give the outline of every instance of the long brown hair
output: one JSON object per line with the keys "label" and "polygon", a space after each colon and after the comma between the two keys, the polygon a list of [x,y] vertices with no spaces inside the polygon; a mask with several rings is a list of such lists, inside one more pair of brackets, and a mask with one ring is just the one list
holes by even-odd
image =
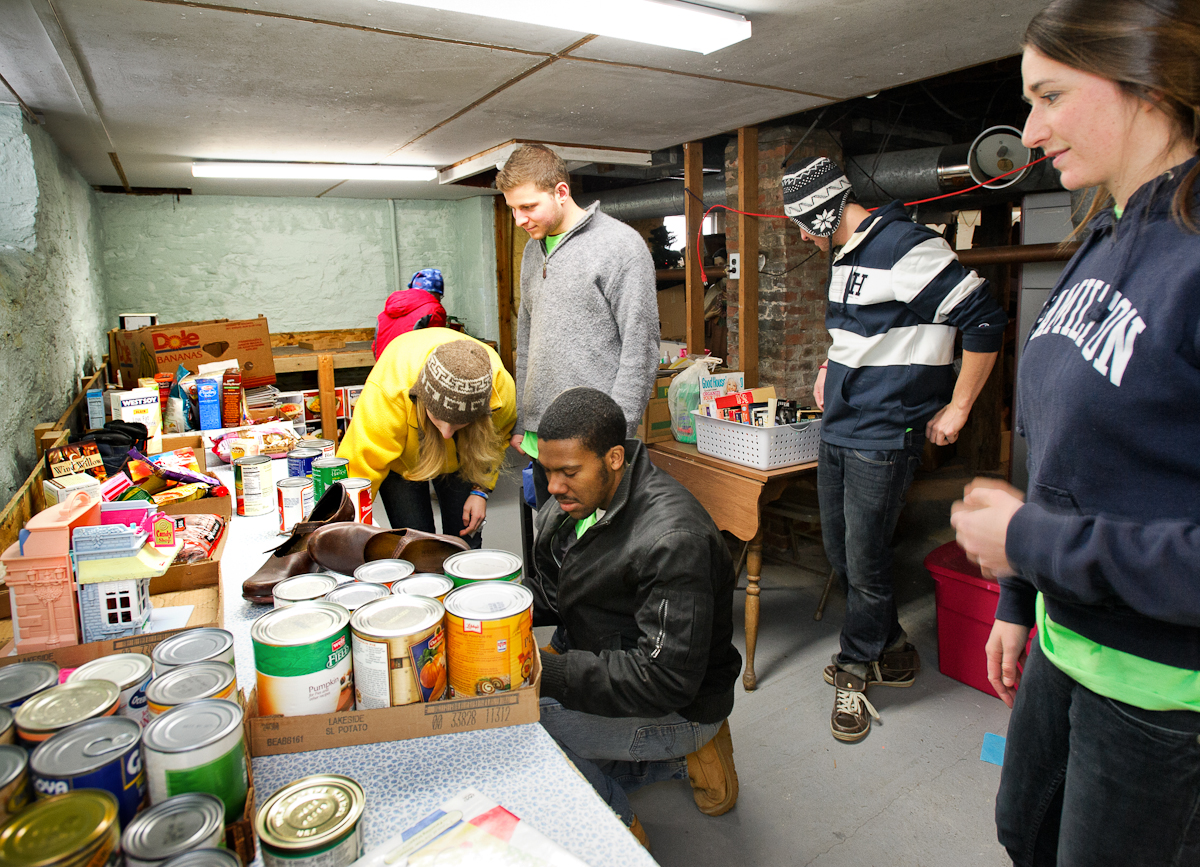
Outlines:
{"label": "long brown hair", "polygon": [[[507,444],[495,427],[491,415],[487,414],[475,419],[454,434],[454,438],[459,465],[459,474],[474,485],[487,487],[500,464]],[[409,481],[427,481],[441,474],[447,451],[444,438],[430,418],[425,404],[416,393],[409,394],[419,420],[418,437],[419,448],[416,467],[402,474]]]}
{"label": "long brown hair", "polygon": [[[1200,3],[1195,0],[1055,0],[1032,19],[1025,32],[1023,47],[1031,47],[1050,59],[1086,73],[1109,79],[1130,95],[1149,102],[1166,113],[1175,129],[1170,146],[1186,140],[1195,149],[1200,148]],[[1200,232],[1193,210],[1193,199],[1200,173],[1200,162],[1188,170],[1172,201],[1172,214],[1179,223],[1193,232]],[[1093,200],[1083,224],[1112,202],[1111,194],[1102,188]]]}

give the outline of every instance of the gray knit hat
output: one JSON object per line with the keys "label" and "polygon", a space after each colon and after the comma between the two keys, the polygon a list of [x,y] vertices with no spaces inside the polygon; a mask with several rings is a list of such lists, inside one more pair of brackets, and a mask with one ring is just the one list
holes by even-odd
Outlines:
{"label": "gray knit hat", "polygon": [[469,340],[457,340],[437,346],[428,357],[412,392],[422,399],[429,413],[439,420],[455,424],[466,424],[490,414],[490,398],[492,390],[492,368],[487,352],[481,345]]}
{"label": "gray knit hat", "polygon": [[826,157],[812,157],[804,160],[796,171],[782,177],[784,213],[810,235],[821,237],[831,237],[837,230],[848,200],[853,191],[850,183],[839,167]]}

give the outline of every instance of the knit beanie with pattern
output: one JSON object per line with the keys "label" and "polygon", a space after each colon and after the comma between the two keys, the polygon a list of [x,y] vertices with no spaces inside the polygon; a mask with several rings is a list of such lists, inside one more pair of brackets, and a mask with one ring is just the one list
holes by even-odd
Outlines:
{"label": "knit beanie with pattern", "polygon": [[836,232],[849,198],[853,191],[850,182],[838,166],[825,157],[811,157],[803,161],[796,170],[782,178],[784,213],[811,236],[830,237]]}
{"label": "knit beanie with pattern", "polygon": [[413,391],[424,403],[429,413],[439,420],[454,424],[467,424],[490,413],[490,400],[492,389],[492,368],[487,352],[481,345],[469,340],[456,340],[438,346],[428,357]]}

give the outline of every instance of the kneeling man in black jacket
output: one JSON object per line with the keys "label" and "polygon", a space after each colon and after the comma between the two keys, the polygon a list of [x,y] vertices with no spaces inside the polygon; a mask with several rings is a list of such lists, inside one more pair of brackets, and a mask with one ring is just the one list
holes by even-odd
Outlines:
{"label": "kneeling man in black jacket", "polygon": [[728,721],[742,657],[733,645],[732,602],[736,579],[726,543],[701,505],[684,487],[652,464],[642,442],[626,439],[624,413],[611,397],[593,388],[574,388],[557,396],[538,424],[538,456],[554,500],[537,512],[533,564],[524,581],[534,594],[534,624],[558,626],[550,647],[542,649],[542,723],[580,770],[644,844],[645,835],[625,795],[640,786],[664,780],[689,778],[699,810],[717,816],[732,808],[739,794]]}

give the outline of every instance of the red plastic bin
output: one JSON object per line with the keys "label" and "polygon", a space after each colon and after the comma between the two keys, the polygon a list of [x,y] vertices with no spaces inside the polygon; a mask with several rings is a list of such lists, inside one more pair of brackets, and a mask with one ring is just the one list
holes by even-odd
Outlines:
{"label": "red plastic bin", "polygon": [[945,675],[993,696],[997,694],[988,681],[985,646],[991,632],[1000,591],[999,584],[984,578],[976,565],[968,560],[962,548],[955,542],[949,542],[932,551],[923,562],[935,581],[937,616],[939,670]]}

